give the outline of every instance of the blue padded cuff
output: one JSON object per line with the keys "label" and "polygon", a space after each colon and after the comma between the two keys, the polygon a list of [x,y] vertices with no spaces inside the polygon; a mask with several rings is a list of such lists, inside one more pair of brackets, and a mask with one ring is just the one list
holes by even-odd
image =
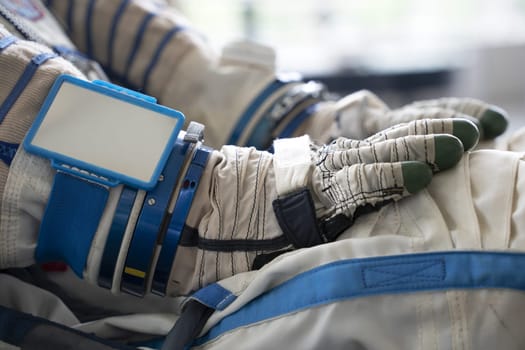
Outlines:
{"label": "blue padded cuff", "polygon": [[106,187],[80,179],[62,172],[58,172],[55,177],[52,191],[41,223],[35,255],[36,261],[40,263],[54,261],[61,261],[67,263],[78,276],[82,276],[93,238],[96,232],[108,198],[109,191]]}

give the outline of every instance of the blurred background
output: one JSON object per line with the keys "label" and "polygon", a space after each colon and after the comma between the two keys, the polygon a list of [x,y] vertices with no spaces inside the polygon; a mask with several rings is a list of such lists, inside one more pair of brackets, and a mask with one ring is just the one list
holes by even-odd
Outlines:
{"label": "blurred background", "polygon": [[525,125],[525,4],[525,0],[306,0],[296,1],[274,0],[172,0],[175,4],[209,39],[218,49],[227,42],[241,38],[248,38],[274,47],[278,54],[278,68],[282,71],[300,71],[306,78],[322,81],[333,91],[343,94],[366,88],[376,93],[393,108],[414,100],[447,96],[467,96],[479,98],[502,107],[510,113],[512,129]]}

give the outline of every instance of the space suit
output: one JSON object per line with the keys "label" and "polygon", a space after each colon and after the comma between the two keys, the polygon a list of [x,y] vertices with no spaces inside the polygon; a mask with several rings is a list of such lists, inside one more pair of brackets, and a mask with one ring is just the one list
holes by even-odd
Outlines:
{"label": "space suit", "polygon": [[[3,192],[0,222],[0,266],[3,270],[2,305],[101,337],[120,340],[135,346],[155,346],[153,340],[162,339],[182,315],[163,345],[179,338],[192,316],[193,305],[204,313],[192,344],[206,348],[276,346],[317,348],[328,341],[339,347],[351,343],[356,348],[385,348],[385,340],[370,330],[398,319],[409,319],[399,331],[407,334],[390,348],[480,348],[487,327],[506,324],[508,308],[521,306],[521,278],[510,284],[505,278],[488,278],[470,271],[478,265],[506,276],[512,263],[521,264],[521,254],[483,255],[485,250],[521,248],[521,157],[514,153],[489,152],[461,155],[476,144],[477,130],[473,123],[452,117],[468,117],[477,123],[484,137],[495,137],[507,126],[501,111],[480,101],[451,99],[422,102],[392,111],[370,92],[360,92],[338,101],[325,101],[320,85],[275,76],[271,49],[253,44],[234,44],[217,59],[181,17],[163,4],[136,1],[46,1],[83,54],[79,53],[39,1],[18,2],[0,1],[5,26],[0,29],[2,163],[0,169]],[[160,103],[180,109],[191,119],[206,123],[206,143],[216,147],[228,142],[266,148],[274,137],[302,136],[273,142],[273,153],[228,145],[215,152],[202,145],[201,127],[189,124],[169,150],[162,176],[151,189],[103,185],[52,168],[48,160],[19,147],[56,82],[104,78],[102,70],[91,58],[95,58],[114,81],[157,97]],[[336,280],[329,272],[318,285],[316,279],[334,266],[358,270],[370,294],[343,290],[356,281],[331,289]],[[31,328],[17,338],[4,331],[2,342],[11,346],[38,345],[39,327]],[[466,303],[478,298],[482,309],[492,310],[495,316],[483,328]],[[367,321],[344,330],[343,316],[362,306],[366,304]],[[62,257],[72,266],[65,272],[43,270],[33,265]],[[448,279],[447,268],[458,268],[463,261],[468,284]],[[398,254],[431,251],[449,251],[455,248],[474,251],[451,256]],[[159,230],[170,232],[172,218],[177,224],[175,248],[167,243],[168,234],[159,242]],[[484,287],[505,289],[501,304],[487,303],[496,291],[470,292]],[[504,189],[493,185],[486,175],[491,171],[506,183]],[[281,289],[297,295],[296,305],[279,295]],[[291,307],[271,309],[277,299]],[[74,237],[57,254],[52,248]],[[278,331],[286,323],[296,334]],[[446,170],[424,191],[434,174]],[[318,146],[312,139],[324,142],[335,139],[330,145]],[[360,213],[385,204],[378,212]],[[7,313],[3,320],[14,320],[16,315]],[[511,336],[508,344],[524,342]],[[79,213],[90,220],[77,222]],[[315,330],[308,337],[303,326]],[[79,248],[69,256],[67,248]],[[161,215],[149,212],[159,207]],[[381,299],[374,305],[372,294]],[[37,28],[52,28],[51,33]]]}

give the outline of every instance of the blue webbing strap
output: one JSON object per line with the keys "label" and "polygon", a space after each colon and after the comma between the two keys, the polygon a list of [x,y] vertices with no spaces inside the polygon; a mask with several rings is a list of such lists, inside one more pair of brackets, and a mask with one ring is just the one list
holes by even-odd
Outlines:
{"label": "blue webbing strap", "polygon": [[39,66],[46,62],[48,60],[58,56],[54,53],[42,53],[33,57],[29,63],[26,67],[24,71],[15,85],[0,107],[0,124],[2,122],[9,111],[15,103],[33,77],[37,70]]}
{"label": "blue webbing strap", "polygon": [[83,180],[59,171],[55,176],[52,191],[47,204],[40,228],[35,255],[36,261],[40,263],[54,261],[66,262],[78,276],[82,278],[84,269],[92,241],[103,213],[110,191],[104,186]]}
{"label": "blue webbing strap", "polygon": [[453,289],[508,289],[525,291],[525,274],[519,273],[525,269],[525,253],[509,253],[466,251],[447,252],[427,253],[343,260],[318,267],[300,274],[254,299],[243,307],[224,318],[204,336],[196,340],[193,345],[200,345],[236,328],[247,326],[284,315],[335,302],[374,295],[381,295],[448,290]]}
{"label": "blue webbing strap", "polygon": [[177,350],[188,349],[191,344],[201,331],[207,321],[215,310],[222,310],[231,304],[237,297],[217,283],[215,283],[201,289],[191,296],[191,299],[185,304],[181,315],[166,337],[163,343],[162,350]]}
{"label": "blue webbing strap", "polygon": [[10,36],[6,36],[0,39],[0,53],[9,46],[17,41],[17,38],[13,36],[9,35]]}

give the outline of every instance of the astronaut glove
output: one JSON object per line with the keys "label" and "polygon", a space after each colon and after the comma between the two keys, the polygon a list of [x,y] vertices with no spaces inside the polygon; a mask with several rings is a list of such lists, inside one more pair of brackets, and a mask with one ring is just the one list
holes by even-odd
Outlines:
{"label": "astronaut glove", "polygon": [[358,139],[362,139],[380,131],[395,125],[421,119],[441,119],[458,118],[469,119],[479,128],[481,140],[492,139],[502,134],[507,126],[507,116],[505,111],[495,106],[473,98],[445,98],[415,102],[397,109],[390,109],[379,97],[367,90],[362,90],[345,97],[335,104],[340,135]]}
{"label": "astronaut glove", "polygon": [[[443,119],[445,120],[419,120],[395,126],[362,141],[339,138],[329,145],[317,147],[310,144],[310,156],[313,163],[310,186],[318,203],[317,208],[323,208],[326,212],[321,216],[340,214],[352,218],[357,208],[366,205],[373,205],[389,200],[397,200],[426,186],[430,181],[432,173],[452,167],[461,158],[464,148],[469,149],[476,143],[478,134],[474,125],[466,120]],[[289,140],[278,140],[276,144],[276,162],[280,163],[281,153],[294,148]],[[295,155],[291,156],[283,156],[297,159]],[[455,133],[459,138],[450,135]],[[306,137],[301,142],[306,142]]]}

